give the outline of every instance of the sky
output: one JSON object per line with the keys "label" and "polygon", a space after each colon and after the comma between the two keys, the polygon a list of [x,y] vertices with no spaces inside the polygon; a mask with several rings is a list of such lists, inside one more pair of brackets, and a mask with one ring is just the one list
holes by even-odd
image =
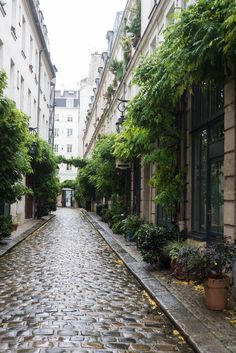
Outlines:
{"label": "sky", "polygon": [[44,16],[44,21],[48,29],[48,34],[50,45],[51,58],[53,63],[57,68],[57,88],[61,88],[63,84],[65,89],[78,89],[78,84],[82,78],[87,77],[89,68],[90,57],[96,50],[100,53],[107,50],[107,45],[106,34],[108,30],[112,30],[114,24],[116,12],[124,10],[127,0],[40,0],[40,7]]}

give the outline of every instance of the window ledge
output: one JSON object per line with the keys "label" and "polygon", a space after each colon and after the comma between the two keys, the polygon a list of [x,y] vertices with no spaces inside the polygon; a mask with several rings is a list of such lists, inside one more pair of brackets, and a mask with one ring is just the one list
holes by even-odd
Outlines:
{"label": "window ledge", "polygon": [[2,14],[4,18],[6,16],[6,12],[4,8],[4,5],[2,4],[0,4],[0,11]]}
{"label": "window ledge", "polygon": [[13,26],[11,26],[11,33],[13,37],[14,40],[16,41],[17,40],[16,31],[15,27]]}
{"label": "window ledge", "polygon": [[26,57],[24,50],[21,50],[22,57],[23,57],[25,61]]}

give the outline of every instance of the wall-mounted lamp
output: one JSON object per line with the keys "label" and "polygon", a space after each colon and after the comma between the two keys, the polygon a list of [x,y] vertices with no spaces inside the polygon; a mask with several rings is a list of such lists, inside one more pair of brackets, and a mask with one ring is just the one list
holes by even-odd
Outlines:
{"label": "wall-mounted lamp", "polygon": [[125,104],[129,101],[128,100],[120,99],[118,99],[119,103],[118,105],[118,109],[121,114],[116,123],[116,127],[117,133],[120,133],[121,132],[121,128],[123,123],[125,119],[124,113],[126,109],[126,108]]}

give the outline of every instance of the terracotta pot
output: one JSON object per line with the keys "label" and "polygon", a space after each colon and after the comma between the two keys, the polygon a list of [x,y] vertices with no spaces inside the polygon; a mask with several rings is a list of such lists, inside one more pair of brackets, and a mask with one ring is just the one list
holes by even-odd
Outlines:
{"label": "terracotta pot", "polygon": [[206,304],[208,309],[213,310],[221,311],[225,309],[227,304],[230,281],[229,277],[225,277],[221,278],[208,278],[207,282],[205,284]]}
{"label": "terracotta pot", "polygon": [[178,264],[177,259],[172,259],[171,262],[171,271],[174,277],[178,279],[179,280],[186,280],[186,275],[184,269],[182,265]]}
{"label": "terracotta pot", "polygon": [[12,224],[11,228],[12,226],[12,231],[13,231],[17,230],[18,224]]}

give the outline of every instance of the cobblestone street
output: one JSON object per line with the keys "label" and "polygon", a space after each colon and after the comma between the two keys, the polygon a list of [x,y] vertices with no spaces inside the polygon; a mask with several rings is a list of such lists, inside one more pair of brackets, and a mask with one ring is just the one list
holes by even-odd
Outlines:
{"label": "cobblestone street", "polygon": [[89,352],[103,353],[116,352],[191,352],[191,350],[168,320],[128,271],[121,261],[115,256],[105,242],[85,219],[81,215],[78,210],[68,209],[58,209],[56,217],[45,226],[0,259],[0,352],[38,353]]}

